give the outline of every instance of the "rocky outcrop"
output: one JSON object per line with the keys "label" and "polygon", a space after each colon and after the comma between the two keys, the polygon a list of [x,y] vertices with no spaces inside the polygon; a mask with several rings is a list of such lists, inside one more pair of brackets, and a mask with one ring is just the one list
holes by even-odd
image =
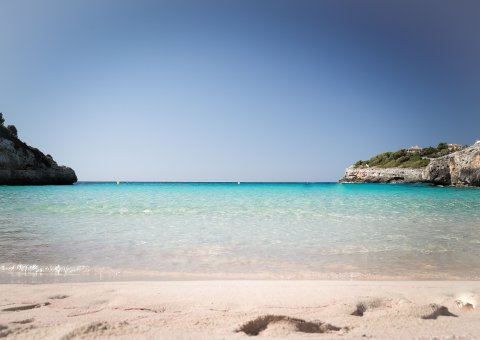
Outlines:
{"label": "rocky outcrop", "polygon": [[3,126],[0,125],[0,185],[61,185],[72,184],[76,182],[77,178],[74,170],[68,167],[58,165],[50,155],[45,155],[37,149],[29,146],[17,138],[13,133]]}
{"label": "rocky outcrop", "polygon": [[428,181],[435,184],[461,186],[480,186],[480,142],[473,145],[462,150],[439,158],[433,159],[427,167],[426,167],[424,175]]}
{"label": "rocky outcrop", "polygon": [[390,168],[358,167],[350,166],[346,171],[344,176],[339,182],[346,183],[429,183],[439,185],[468,186],[480,186],[480,142],[464,149],[439,158],[432,159],[427,167],[418,169],[404,168]]}
{"label": "rocky outcrop", "polygon": [[376,168],[372,167],[368,168],[355,168],[352,164],[346,171],[344,177],[339,181],[342,183],[415,183],[424,181],[424,169],[396,168]]}

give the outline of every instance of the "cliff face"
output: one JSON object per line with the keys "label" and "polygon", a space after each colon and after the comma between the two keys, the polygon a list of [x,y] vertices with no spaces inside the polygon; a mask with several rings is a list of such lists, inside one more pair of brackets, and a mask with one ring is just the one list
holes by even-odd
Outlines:
{"label": "cliff face", "polygon": [[45,155],[37,149],[31,147],[24,143],[12,134],[4,127],[0,125],[0,185],[51,185],[72,184],[76,182],[77,178],[73,169],[63,166],[59,166],[51,157]]}
{"label": "cliff face", "polygon": [[423,174],[423,169],[393,168],[354,168],[354,166],[350,166],[346,171],[344,177],[339,181],[345,183],[411,183],[422,182],[424,181]]}
{"label": "cliff face", "polygon": [[430,182],[443,185],[468,186],[480,186],[480,142],[473,145],[462,150],[443,157],[432,160],[425,170],[425,174]]}
{"label": "cliff face", "polygon": [[480,186],[480,143],[478,143],[464,149],[442,157],[432,159],[427,167],[418,169],[400,168],[357,168],[350,166],[346,171],[344,177],[339,181],[344,183],[348,182],[353,183],[418,183],[422,182],[440,185],[469,186]]}

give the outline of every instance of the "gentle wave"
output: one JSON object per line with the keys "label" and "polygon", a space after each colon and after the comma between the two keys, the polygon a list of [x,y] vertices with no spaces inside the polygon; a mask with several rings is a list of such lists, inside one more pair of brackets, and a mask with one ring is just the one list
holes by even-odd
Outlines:
{"label": "gentle wave", "polygon": [[52,265],[25,264],[20,264],[8,263],[6,264],[0,264],[0,271],[7,272],[30,274],[34,275],[41,274],[67,275],[80,274],[89,274],[99,270],[93,270],[88,266],[74,266]]}
{"label": "gentle wave", "polygon": [[456,275],[445,272],[434,272],[412,271],[394,274],[368,273],[355,271],[347,265],[337,266],[331,266],[329,271],[320,272],[303,270],[286,272],[257,272],[251,273],[241,272],[237,273],[219,272],[199,272],[173,271],[165,272],[161,271],[129,269],[119,270],[104,267],[74,266],[23,264],[0,264],[0,282],[9,283],[31,282],[33,283],[93,281],[129,281],[134,280],[138,281],[159,280],[480,280],[480,275]]}

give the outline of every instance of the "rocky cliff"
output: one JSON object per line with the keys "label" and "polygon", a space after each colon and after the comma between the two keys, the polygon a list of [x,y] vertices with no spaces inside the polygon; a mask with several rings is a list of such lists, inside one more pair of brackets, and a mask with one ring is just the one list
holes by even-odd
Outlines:
{"label": "rocky cliff", "polygon": [[346,171],[344,177],[339,181],[343,183],[415,183],[424,181],[423,174],[425,169],[391,168],[377,168],[373,167],[369,168],[355,168],[352,164]]}
{"label": "rocky cliff", "polygon": [[1,124],[0,126],[0,185],[63,185],[76,183],[77,179],[75,172],[70,167],[60,166],[49,155],[45,155],[37,149],[29,146],[16,137],[17,136]]}
{"label": "rocky cliff", "polygon": [[475,144],[459,151],[438,158],[432,159],[428,165],[424,168],[413,169],[409,168],[388,168],[360,167],[350,166],[346,171],[344,177],[339,181],[345,183],[419,183],[423,182],[441,185],[468,186],[480,186],[480,143]]}
{"label": "rocky cliff", "polygon": [[435,184],[461,186],[480,186],[480,142],[477,143],[460,151],[453,153],[449,155],[432,160],[425,170],[428,181]]}

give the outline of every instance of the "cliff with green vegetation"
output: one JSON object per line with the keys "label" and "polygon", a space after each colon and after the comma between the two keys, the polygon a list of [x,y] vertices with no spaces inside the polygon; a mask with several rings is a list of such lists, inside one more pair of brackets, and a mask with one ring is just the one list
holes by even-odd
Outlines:
{"label": "cliff with green vegetation", "polygon": [[429,165],[431,159],[432,159],[444,156],[454,152],[458,150],[458,148],[449,147],[449,144],[445,143],[441,143],[436,147],[419,148],[419,150],[412,151],[408,149],[403,149],[393,152],[385,152],[375,156],[365,161],[361,160],[356,162],[354,165],[355,168],[371,167],[382,168],[411,168],[415,169],[424,168]]}
{"label": "cliff with green vegetation", "polygon": [[50,155],[44,155],[41,151],[26,144],[19,139],[16,127],[12,125],[6,126],[4,124],[3,114],[0,113],[0,185],[53,185],[72,184],[76,182],[77,178],[75,172],[70,168],[63,166],[59,166]]}
{"label": "cliff with green vegetation", "polygon": [[348,168],[340,182],[357,183],[430,183],[438,185],[471,186],[480,186],[480,140],[473,145],[464,147],[454,144],[441,143],[436,147],[421,148],[417,147],[379,154],[366,161],[359,161]]}

